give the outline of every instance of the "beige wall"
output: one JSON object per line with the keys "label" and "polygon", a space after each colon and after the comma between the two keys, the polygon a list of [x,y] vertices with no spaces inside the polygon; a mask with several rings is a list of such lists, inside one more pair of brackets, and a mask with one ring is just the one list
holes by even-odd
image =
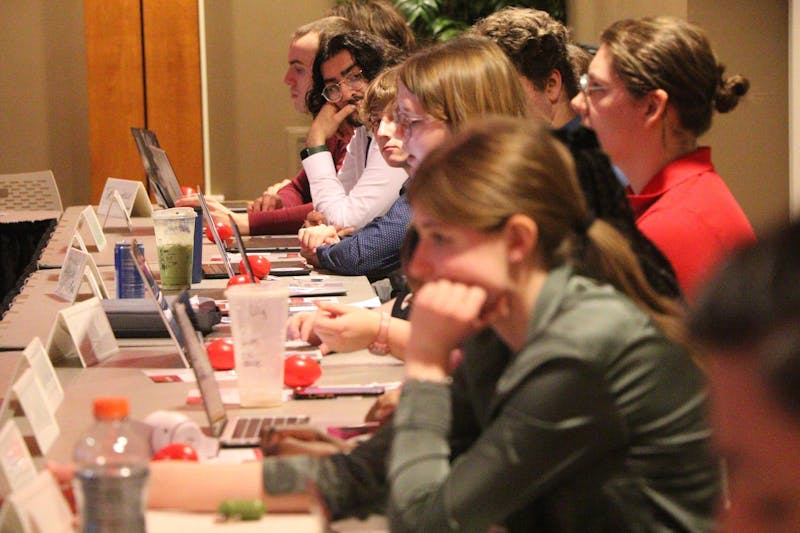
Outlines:
{"label": "beige wall", "polygon": [[[759,231],[789,215],[788,102],[788,6],[785,0],[730,0],[722,10],[717,0],[569,0],[568,7],[577,38],[593,43],[603,27],[617,18],[662,13],[684,16],[706,28],[719,55],[730,71],[749,76],[753,88],[743,103],[729,115],[717,115],[712,131],[702,141],[713,145],[715,163]],[[268,184],[287,177],[286,127],[308,125],[308,118],[293,112],[283,80],[288,38],[295,27],[322,14],[334,0],[306,0],[301,2],[250,0],[205,0],[207,43],[212,192],[232,198],[252,198]],[[57,10],[47,0],[4,0],[0,2],[0,174],[50,168],[55,172],[65,205],[88,202],[89,167],[85,51],[81,0],[60,0]]]}
{"label": "beige wall", "polygon": [[304,0],[300,2],[252,0],[205,0],[207,61],[211,192],[231,198],[253,198],[271,184],[288,177],[286,127],[307,126],[310,122],[309,117],[297,113],[291,104],[288,87],[282,82],[286,67],[288,45],[291,34],[299,26],[323,15],[333,4],[333,0]]}
{"label": "beige wall", "polygon": [[719,0],[609,0],[602,2],[587,0],[568,0],[568,16],[576,38],[583,42],[597,44],[599,34],[606,25],[620,18],[667,14],[684,18],[703,27],[707,32],[717,55],[728,73],[739,73],[749,78],[752,90],[730,114],[716,114],[711,130],[699,142],[711,145],[714,163],[745,211],[758,232],[762,232],[769,227],[789,218],[788,58],[789,44],[788,4],[783,0],[731,0],[721,9]]}
{"label": "beige wall", "polygon": [[88,105],[83,12],[81,0],[61,0],[56,3],[44,0],[1,0],[0,5],[0,117],[0,174],[49,169],[53,170],[65,206],[89,201]]}

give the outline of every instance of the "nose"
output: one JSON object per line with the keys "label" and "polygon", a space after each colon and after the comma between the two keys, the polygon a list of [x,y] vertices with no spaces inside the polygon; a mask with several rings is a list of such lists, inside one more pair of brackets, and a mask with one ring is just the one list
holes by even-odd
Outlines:
{"label": "nose", "polygon": [[573,98],[571,101],[571,106],[575,112],[582,116],[585,116],[587,109],[587,104],[585,96],[580,90]]}
{"label": "nose", "polygon": [[377,135],[381,137],[385,137],[389,139],[393,137],[396,131],[396,125],[393,121],[382,118],[378,125],[377,131]]}
{"label": "nose", "polygon": [[429,246],[422,237],[420,238],[409,261],[407,268],[408,272],[411,277],[424,282],[432,280],[432,272],[431,263],[428,258],[429,254],[428,250]]}
{"label": "nose", "polygon": [[363,96],[360,91],[354,90],[345,82],[340,84],[340,88],[342,95],[342,102],[346,103],[350,103],[354,101],[360,100]]}
{"label": "nose", "polygon": [[283,80],[285,84],[289,86],[293,86],[296,81],[296,76],[293,75],[293,71],[290,66],[290,68],[288,68],[286,72]]}

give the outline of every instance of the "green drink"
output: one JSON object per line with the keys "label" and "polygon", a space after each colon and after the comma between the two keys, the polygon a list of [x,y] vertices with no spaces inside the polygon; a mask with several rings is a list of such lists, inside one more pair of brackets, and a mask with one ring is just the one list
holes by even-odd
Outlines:
{"label": "green drink", "polygon": [[153,219],[154,229],[162,289],[169,291],[190,288],[192,279],[194,232],[196,214],[192,208],[171,208],[153,212]]}
{"label": "green drink", "polygon": [[168,244],[161,246],[157,246],[159,267],[162,287],[163,290],[177,290],[189,288],[191,284],[193,260],[193,247],[180,244]]}

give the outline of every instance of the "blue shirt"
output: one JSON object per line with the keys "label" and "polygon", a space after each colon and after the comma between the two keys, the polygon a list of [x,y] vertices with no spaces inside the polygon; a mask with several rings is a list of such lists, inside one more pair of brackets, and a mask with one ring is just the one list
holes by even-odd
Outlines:
{"label": "blue shirt", "polygon": [[342,275],[365,275],[372,281],[386,277],[392,272],[400,268],[400,249],[411,219],[411,209],[403,189],[400,196],[385,215],[374,219],[361,229],[337,243],[318,247],[317,256],[320,267]]}

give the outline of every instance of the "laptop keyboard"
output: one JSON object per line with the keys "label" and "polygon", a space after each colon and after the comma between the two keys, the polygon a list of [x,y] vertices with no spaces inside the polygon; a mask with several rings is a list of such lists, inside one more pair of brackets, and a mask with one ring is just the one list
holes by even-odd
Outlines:
{"label": "laptop keyboard", "polygon": [[275,426],[301,424],[306,424],[310,422],[310,417],[306,415],[301,415],[297,416],[280,416],[258,417],[239,417],[232,433],[232,437],[236,439],[252,439],[258,437],[262,428],[267,428],[271,426]]}

